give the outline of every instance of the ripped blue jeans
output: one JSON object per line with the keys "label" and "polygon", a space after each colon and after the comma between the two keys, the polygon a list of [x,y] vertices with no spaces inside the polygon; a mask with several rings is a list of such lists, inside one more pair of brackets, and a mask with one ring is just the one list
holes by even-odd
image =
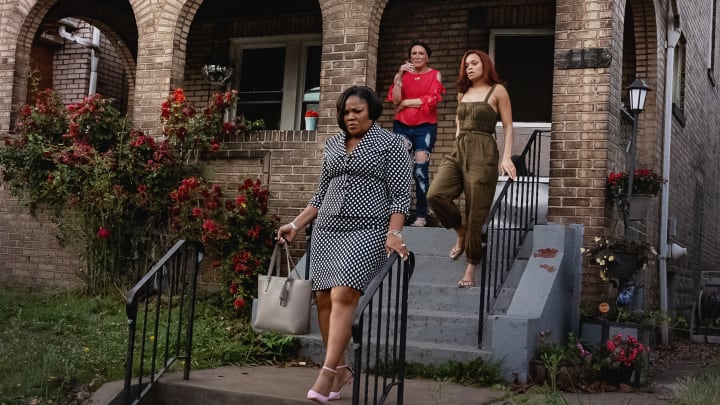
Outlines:
{"label": "ripped blue jeans", "polygon": [[[415,156],[414,162],[414,174],[416,197],[416,206],[415,210],[417,218],[426,218],[428,209],[427,196],[427,192],[429,188],[429,159],[437,138],[437,124],[422,124],[415,126],[408,126],[396,120],[393,123],[393,132],[405,136],[410,142],[412,146],[411,149]],[[427,152],[427,158],[422,162],[418,162],[417,156],[417,152]]]}

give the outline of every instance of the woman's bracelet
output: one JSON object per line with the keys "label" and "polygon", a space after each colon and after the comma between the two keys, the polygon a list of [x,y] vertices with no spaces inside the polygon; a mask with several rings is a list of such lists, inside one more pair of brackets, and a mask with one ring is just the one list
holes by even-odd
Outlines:
{"label": "woman's bracelet", "polygon": [[387,235],[392,235],[401,239],[402,239],[402,235],[400,231],[396,230],[389,230],[387,233]]}
{"label": "woman's bracelet", "polygon": [[298,230],[298,228],[294,222],[295,221],[291,221],[289,224],[292,229],[294,230]]}

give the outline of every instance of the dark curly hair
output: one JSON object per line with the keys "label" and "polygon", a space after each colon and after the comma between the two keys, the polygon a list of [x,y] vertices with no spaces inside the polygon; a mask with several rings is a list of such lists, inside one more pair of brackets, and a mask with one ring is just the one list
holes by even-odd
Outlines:
{"label": "dark curly hair", "polygon": [[428,44],[424,42],[419,40],[414,40],[410,45],[408,49],[408,58],[412,57],[411,56],[413,46],[422,46],[429,57],[433,54]]}
{"label": "dark curly hair", "polygon": [[366,102],[368,106],[369,116],[374,123],[379,118],[382,113],[383,108],[380,100],[375,92],[372,88],[364,86],[353,86],[344,90],[337,100],[336,108],[337,110],[337,122],[339,127],[345,132],[347,132],[347,128],[343,119],[344,115],[345,106],[348,98],[352,96],[357,96]]}

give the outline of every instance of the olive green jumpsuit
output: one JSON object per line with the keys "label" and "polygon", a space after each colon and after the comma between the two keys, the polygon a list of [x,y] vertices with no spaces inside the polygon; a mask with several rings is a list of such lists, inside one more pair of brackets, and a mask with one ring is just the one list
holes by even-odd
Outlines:
{"label": "olive green jumpsuit", "polygon": [[495,88],[494,84],[482,102],[459,102],[457,110],[459,133],[452,153],[443,159],[428,191],[428,204],[443,226],[454,229],[462,226],[462,216],[455,201],[464,191],[465,197],[465,213],[466,221],[465,252],[467,262],[475,265],[480,263],[482,252],[481,230],[492,203],[498,178],[499,152],[494,134],[498,115],[487,101]]}

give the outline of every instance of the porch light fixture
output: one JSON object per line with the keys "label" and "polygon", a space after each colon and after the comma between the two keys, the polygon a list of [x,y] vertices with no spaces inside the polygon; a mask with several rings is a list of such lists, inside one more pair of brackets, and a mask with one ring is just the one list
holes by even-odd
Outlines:
{"label": "porch light fixture", "polygon": [[201,68],[203,74],[210,83],[220,86],[222,86],[232,77],[233,69],[223,58],[213,54]]}
{"label": "porch light fixture", "polygon": [[650,88],[644,80],[640,79],[636,79],[629,87],[630,112],[637,114],[643,111],[647,93]]}

